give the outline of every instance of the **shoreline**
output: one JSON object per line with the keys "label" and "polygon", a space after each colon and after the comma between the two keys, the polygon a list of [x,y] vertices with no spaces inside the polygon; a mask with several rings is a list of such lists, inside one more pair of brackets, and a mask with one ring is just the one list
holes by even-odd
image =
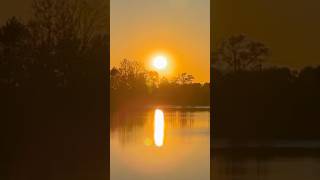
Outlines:
{"label": "shoreline", "polygon": [[212,145],[211,149],[221,150],[226,149],[320,149],[320,140],[266,140],[246,142],[244,141],[235,141],[219,140],[215,140],[219,142],[213,142]]}

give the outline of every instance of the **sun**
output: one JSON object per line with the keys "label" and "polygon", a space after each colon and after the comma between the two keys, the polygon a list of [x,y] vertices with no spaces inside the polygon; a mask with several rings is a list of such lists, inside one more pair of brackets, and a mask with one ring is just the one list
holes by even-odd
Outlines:
{"label": "sun", "polygon": [[152,66],[157,69],[159,70],[163,70],[166,69],[167,65],[168,65],[168,61],[166,56],[160,55],[156,56],[152,59]]}

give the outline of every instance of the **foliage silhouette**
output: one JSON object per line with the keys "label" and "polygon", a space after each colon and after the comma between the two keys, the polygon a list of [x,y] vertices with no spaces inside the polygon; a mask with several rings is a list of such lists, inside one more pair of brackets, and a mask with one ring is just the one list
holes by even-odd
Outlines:
{"label": "foliage silhouette", "polygon": [[100,29],[103,21],[104,27],[108,26],[108,1],[100,1],[107,6],[92,4],[88,1],[76,0],[65,1],[61,0],[34,0],[33,7],[33,16],[25,22],[13,17],[0,27],[0,90],[2,103],[0,107],[3,111],[1,118],[2,124],[0,134],[3,143],[2,154],[6,154],[2,164],[7,166],[2,169],[6,172],[1,172],[1,177],[15,179],[103,179],[107,177],[106,170],[108,163],[102,157],[105,153],[107,137],[102,127],[107,127],[107,121],[100,121],[105,118],[107,97],[105,92],[107,81],[106,77],[108,73],[106,65],[109,54],[109,33]]}
{"label": "foliage silhouette", "polygon": [[199,105],[208,106],[209,104],[210,88],[209,83],[202,84],[193,82],[194,77],[192,75],[185,73],[180,74],[172,80],[169,80],[165,77],[161,77],[156,71],[146,71],[138,61],[124,59],[121,63],[119,67],[114,67],[110,70],[111,88],[110,94],[111,96],[111,108],[128,107],[142,108],[148,105],[173,105],[194,106]]}
{"label": "foliage silhouette", "polygon": [[[241,71],[234,71],[229,69],[240,69],[230,66],[226,69],[216,64],[212,67],[213,83],[212,93],[214,97],[213,106],[212,123],[211,130],[213,139],[225,139],[237,141],[242,140],[246,141],[251,140],[287,140],[310,139],[320,139],[320,134],[317,127],[319,126],[319,108],[318,103],[320,100],[319,89],[320,91],[320,66],[316,67],[306,67],[299,71],[293,70],[287,68],[273,67],[253,69],[241,69]],[[265,47],[262,43],[258,43],[260,47]],[[248,58],[243,60],[243,62],[249,62]]]}
{"label": "foliage silhouette", "polygon": [[234,72],[245,70],[253,69],[257,69],[261,70],[262,64],[266,59],[270,53],[268,48],[262,43],[257,41],[251,40],[248,36],[242,35],[234,35],[224,40],[217,48],[214,52],[213,55],[215,59],[213,62],[216,64],[224,64],[229,67],[233,69]]}

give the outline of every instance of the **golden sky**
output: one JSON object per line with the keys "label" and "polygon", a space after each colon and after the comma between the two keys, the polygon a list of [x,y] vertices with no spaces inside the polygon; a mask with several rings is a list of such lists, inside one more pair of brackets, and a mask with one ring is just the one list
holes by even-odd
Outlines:
{"label": "golden sky", "polygon": [[299,69],[309,65],[319,65],[320,53],[319,54],[320,30],[320,24],[319,20],[320,14],[320,0],[306,0],[302,1],[284,0],[214,0],[212,3],[212,15],[214,44],[221,42],[221,40],[233,34],[245,34],[251,38],[261,41],[271,49],[271,56],[268,60],[269,64],[289,67]]}
{"label": "golden sky", "polygon": [[195,76],[195,82],[209,82],[210,76],[210,0],[119,0],[111,0],[110,12],[111,30],[110,28],[111,50],[111,57],[110,67],[119,65],[119,62],[124,58],[137,60],[143,63],[147,69],[151,69],[150,64],[152,57],[158,54],[162,54],[168,58],[168,70],[162,74],[170,77],[175,76],[179,73],[186,72]]}

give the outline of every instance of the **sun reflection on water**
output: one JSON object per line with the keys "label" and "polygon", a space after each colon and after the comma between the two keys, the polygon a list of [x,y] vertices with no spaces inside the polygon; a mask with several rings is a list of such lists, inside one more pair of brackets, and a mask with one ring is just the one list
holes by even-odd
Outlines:
{"label": "sun reflection on water", "polygon": [[158,109],[155,110],[154,119],[154,142],[155,146],[160,147],[162,147],[164,143],[164,130],[165,126],[164,119],[164,114],[162,110]]}
{"label": "sun reflection on water", "polygon": [[[139,111],[115,112],[119,114],[111,117],[110,154],[110,165],[111,179],[128,179],[132,180],[149,179],[161,179],[161,177],[169,177],[166,179],[205,179],[201,176],[209,177],[210,167],[210,111],[186,111],[178,109],[173,109],[151,108],[144,111]],[[128,173],[123,173],[124,169]],[[193,166],[197,164],[200,166]]]}

